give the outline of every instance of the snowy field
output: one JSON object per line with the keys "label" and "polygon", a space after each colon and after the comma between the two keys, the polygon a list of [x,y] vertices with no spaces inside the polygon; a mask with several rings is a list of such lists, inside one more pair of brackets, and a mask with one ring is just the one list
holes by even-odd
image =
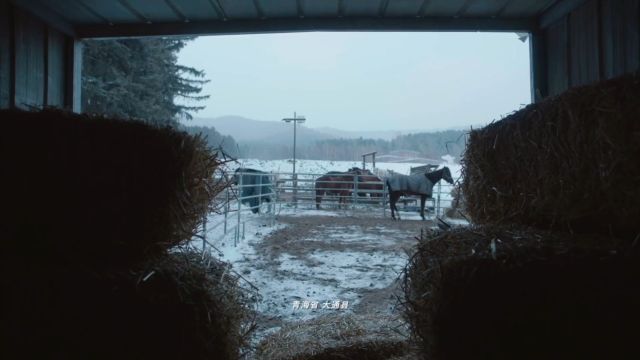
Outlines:
{"label": "snowy field", "polygon": [[[232,264],[234,271],[242,276],[243,280],[258,288],[262,299],[258,305],[258,329],[256,340],[290,322],[305,320],[338,312],[361,314],[400,315],[395,307],[398,294],[396,280],[407,262],[408,254],[422,231],[435,226],[433,221],[421,221],[418,212],[402,212],[402,221],[392,221],[380,205],[360,205],[342,209],[328,208],[316,211],[312,204],[295,206],[281,203],[271,207],[271,213],[265,213],[268,206],[262,205],[262,214],[253,214],[247,210],[241,212],[239,227],[237,211],[227,215],[227,231],[225,235],[223,214],[210,214],[207,223],[207,240],[216,248],[211,250],[214,255]],[[324,173],[328,171],[345,171],[362,163],[301,160],[296,164],[299,173]],[[291,164],[286,161],[241,160],[237,165],[276,173],[291,172]],[[408,174],[410,167],[425,164],[394,164],[378,163],[377,168]],[[454,180],[460,175],[459,165],[444,161],[442,165],[450,166]],[[231,200],[231,209],[237,209],[237,202]],[[465,222],[449,220],[453,225]],[[428,219],[433,219],[433,214],[428,215]],[[196,247],[202,244],[195,240]]]}
{"label": "snowy field", "polygon": [[[337,161],[315,160],[304,160],[296,159],[296,172],[302,174],[323,174],[329,171],[346,171],[353,167],[362,167],[362,162],[358,161]],[[239,167],[253,168],[267,172],[280,173],[292,173],[292,160],[268,160],[246,159],[239,159],[237,164],[232,165],[233,170]],[[391,170],[397,173],[409,175],[411,167],[415,167],[425,165],[424,163],[384,163],[376,162],[376,168],[383,173],[386,171]],[[454,181],[459,177],[461,168],[459,164],[455,163],[453,157],[449,156],[443,156],[442,162],[438,165],[450,167]],[[367,163],[367,169],[371,169],[371,163]]]}

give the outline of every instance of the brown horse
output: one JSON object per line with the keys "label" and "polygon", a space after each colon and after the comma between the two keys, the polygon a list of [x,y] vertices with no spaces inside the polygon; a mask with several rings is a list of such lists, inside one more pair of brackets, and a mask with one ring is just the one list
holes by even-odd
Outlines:
{"label": "brown horse", "polygon": [[339,196],[339,206],[346,203],[353,193],[354,187],[354,182],[357,181],[358,185],[358,196],[364,197],[368,194],[372,197],[382,197],[383,184],[382,180],[369,171],[354,167],[345,172],[340,172],[332,171],[318,178],[315,183],[316,195],[316,208],[320,209],[321,198],[325,195],[334,195]]}
{"label": "brown horse", "polygon": [[339,206],[346,202],[351,195],[353,189],[354,173],[350,171],[346,172],[340,172],[332,171],[316,179],[315,185],[316,197],[316,207],[319,211],[322,196],[327,195],[334,195],[339,196]]}
{"label": "brown horse", "polygon": [[372,198],[374,197],[378,198],[383,196],[384,185],[382,179],[381,179],[368,170],[355,167],[348,171],[353,172],[357,175],[357,182],[358,196],[365,197],[368,193]]}

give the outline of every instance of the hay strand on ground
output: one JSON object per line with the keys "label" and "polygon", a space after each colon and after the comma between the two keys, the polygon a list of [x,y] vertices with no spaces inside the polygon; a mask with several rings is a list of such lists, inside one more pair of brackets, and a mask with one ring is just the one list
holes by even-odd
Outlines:
{"label": "hay strand on ground", "polygon": [[286,325],[277,333],[270,335],[261,342],[257,351],[257,358],[264,360],[321,360],[338,359],[371,360],[407,357],[410,350],[406,339],[393,329],[398,325],[398,320],[389,316],[377,315],[362,316],[354,315],[329,315],[310,320],[293,323]]}

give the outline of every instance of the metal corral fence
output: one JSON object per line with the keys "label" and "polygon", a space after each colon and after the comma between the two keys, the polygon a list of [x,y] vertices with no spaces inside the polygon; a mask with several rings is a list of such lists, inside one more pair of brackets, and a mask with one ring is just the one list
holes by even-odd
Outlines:
{"label": "metal corral fence", "polygon": [[[287,207],[302,210],[316,209],[317,204],[322,209],[346,209],[372,211],[378,211],[383,217],[387,216],[389,206],[387,189],[383,180],[372,179],[373,175],[364,175],[337,173],[318,174],[308,173],[270,173],[236,172],[235,180],[225,191],[218,195],[218,203],[223,204],[219,210],[223,219],[212,224],[205,221],[203,232],[203,246],[219,239],[209,238],[216,229],[222,229],[222,238],[233,232],[235,246],[245,235],[245,222],[248,214],[253,213],[271,225],[275,224],[275,216]],[[447,208],[451,207],[453,186],[441,181],[434,186],[432,198],[428,199],[425,208],[427,214],[436,217],[442,216]],[[401,211],[419,211],[419,197],[405,197],[400,199],[398,206]],[[320,192],[322,197],[317,198]]]}

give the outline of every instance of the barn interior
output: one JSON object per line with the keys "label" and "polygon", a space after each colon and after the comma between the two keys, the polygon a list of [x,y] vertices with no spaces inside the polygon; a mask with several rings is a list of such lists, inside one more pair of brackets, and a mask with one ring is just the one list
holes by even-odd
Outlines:
{"label": "barn interior", "polygon": [[[200,182],[180,183],[176,178],[205,179],[218,162],[193,141],[140,124],[95,126],[81,112],[82,40],[87,39],[156,36],[249,34],[322,31],[440,32],[444,31],[519,32],[530,34],[532,105],[501,123],[472,135],[467,190],[473,202],[473,221],[484,228],[436,236],[416,253],[406,280],[407,312],[418,349],[409,355],[395,343],[388,353],[378,343],[304,355],[273,351],[262,358],[321,359],[328,358],[396,358],[461,359],[481,357],[486,358],[638,358],[639,350],[633,346],[639,299],[638,240],[639,131],[640,0],[277,0],[117,0],[0,0],[0,94],[2,181],[3,217],[2,289],[4,294],[2,358],[150,358],[238,358],[246,339],[229,333],[247,333],[233,280],[208,284],[226,270],[213,259],[204,266],[189,267],[183,258],[171,257],[170,247],[189,237],[209,199]],[[541,182],[526,183],[527,168],[514,166],[511,173],[502,177],[499,169],[527,155],[526,144],[560,146],[571,137],[572,163],[555,162],[553,154],[534,165],[543,169],[550,161],[559,169],[586,171],[585,187],[553,197],[576,205],[569,216],[537,216],[554,203],[543,195],[519,197],[518,189],[535,194]],[[163,188],[147,189],[141,181],[152,169],[139,164],[174,163],[164,171],[168,180]],[[143,154],[122,166],[127,152],[111,156],[99,149],[118,144]],[[544,174],[557,184],[574,179],[572,171]],[[36,123],[57,137],[35,136],[26,131]],[[151,290],[139,286],[152,272],[161,274]],[[91,226],[109,227],[112,218],[119,230],[95,235]],[[37,222],[42,210],[71,214]],[[152,205],[128,201],[138,193],[142,199],[163,198]],[[56,180],[47,186],[34,179],[41,171]],[[156,146],[157,152],[144,152],[134,138]],[[167,225],[150,240],[148,235],[160,219]],[[495,156],[495,146],[503,146],[512,158]],[[480,298],[477,305],[464,299],[484,292],[494,293]],[[561,131],[547,131],[540,123],[556,124]],[[590,195],[614,199],[604,206]],[[514,143],[497,142],[509,134],[514,134]],[[470,330],[459,336],[451,323]],[[532,324],[530,328],[516,324],[513,317]],[[436,294],[438,299],[424,300],[425,291]],[[103,194],[96,202],[88,201],[94,192]],[[597,156],[590,153],[590,144],[596,144]],[[548,301],[557,293],[564,301]],[[209,285],[217,287],[213,295],[205,288]],[[475,251],[477,243],[490,251]],[[89,186],[81,180],[93,181],[100,186]],[[474,306],[492,309],[490,315]],[[110,169],[95,167],[96,160]],[[174,312],[164,321],[161,314]],[[604,161],[616,162],[610,169]],[[72,219],[83,219],[81,227]],[[91,218],[99,213],[100,223]]]}

